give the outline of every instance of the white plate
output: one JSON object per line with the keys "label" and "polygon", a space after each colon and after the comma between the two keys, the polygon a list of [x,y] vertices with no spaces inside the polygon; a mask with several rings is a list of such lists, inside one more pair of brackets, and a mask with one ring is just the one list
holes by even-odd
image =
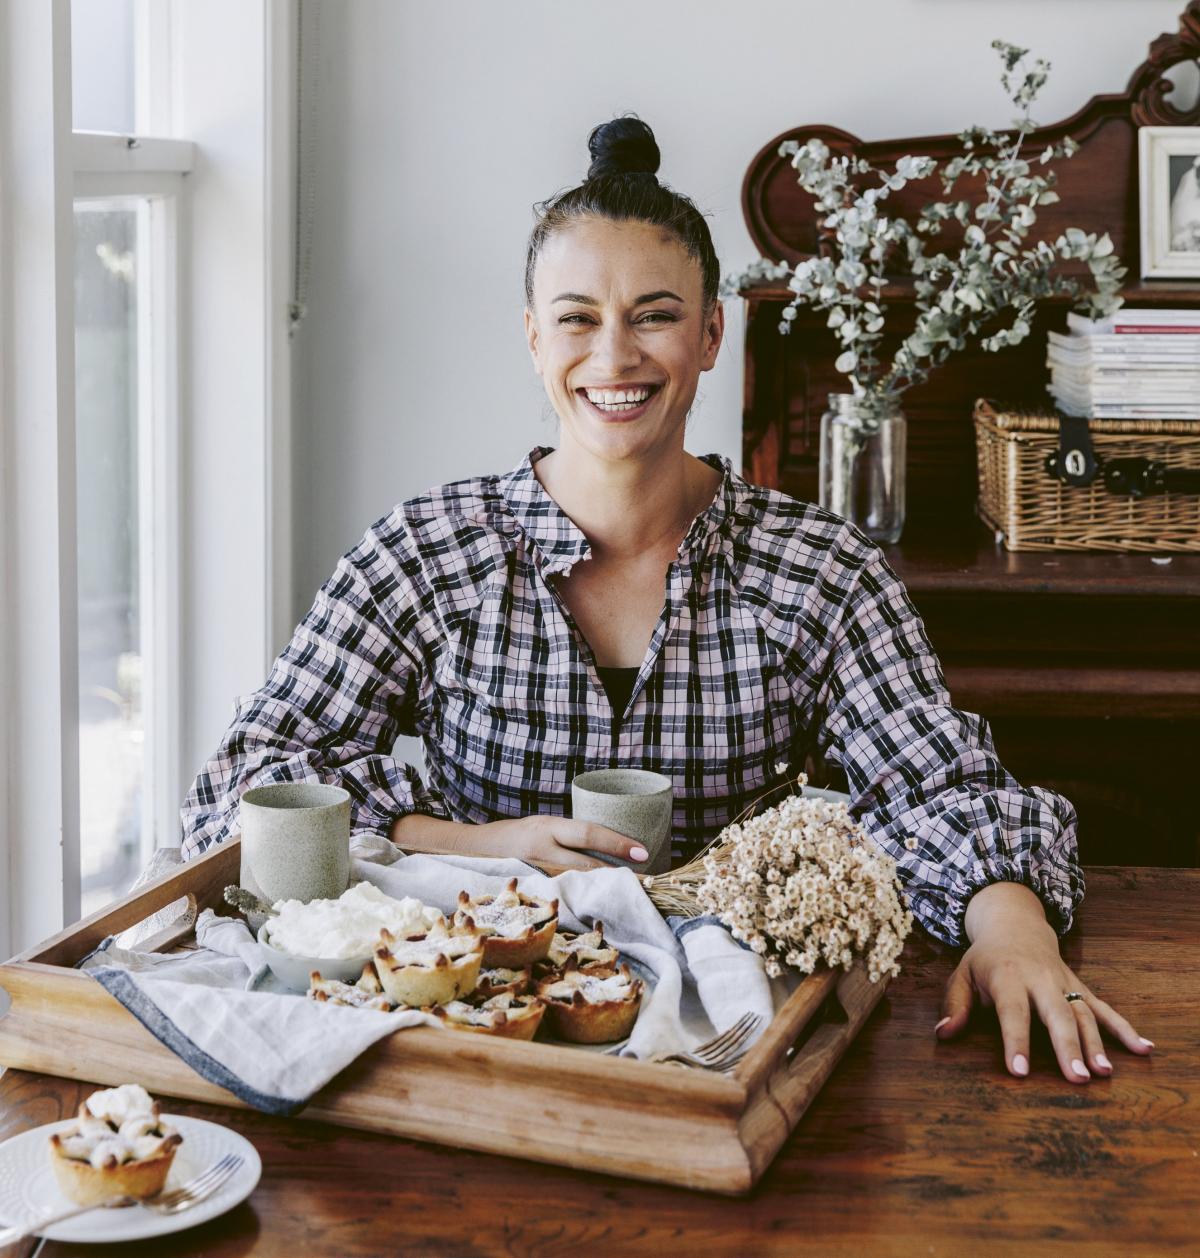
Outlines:
{"label": "white plate", "polygon": [[[223,1214],[249,1197],[261,1177],[261,1160],[253,1145],[241,1135],[216,1123],[170,1114],[162,1116],[183,1135],[166,1183],[166,1191],[181,1186],[229,1152],[243,1157],[242,1165],[216,1194],[178,1215],[162,1215],[139,1206],[110,1209],[96,1209],[48,1228],[43,1234],[50,1240],[90,1243],[128,1241],[182,1231]],[[0,1226],[31,1224],[72,1204],[59,1189],[50,1162],[49,1135],[69,1128],[75,1120],[63,1120],[30,1130],[0,1143]]]}

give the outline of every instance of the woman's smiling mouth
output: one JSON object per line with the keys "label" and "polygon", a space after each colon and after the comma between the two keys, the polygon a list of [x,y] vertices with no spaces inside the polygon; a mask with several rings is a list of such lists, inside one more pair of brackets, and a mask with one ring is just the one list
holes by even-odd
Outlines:
{"label": "woman's smiling mouth", "polygon": [[626,386],[622,389],[596,389],[584,387],[576,390],[577,395],[595,412],[607,420],[627,421],[640,417],[663,386],[655,384]]}

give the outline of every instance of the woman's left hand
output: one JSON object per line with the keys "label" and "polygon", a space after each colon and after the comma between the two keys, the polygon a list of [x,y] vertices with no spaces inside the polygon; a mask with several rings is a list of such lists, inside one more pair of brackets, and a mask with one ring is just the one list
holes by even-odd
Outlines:
{"label": "woman's left hand", "polygon": [[[1113,1072],[1101,1039],[1101,1027],[1136,1055],[1148,1055],[1155,1045],[1138,1034],[1128,1021],[1088,989],[1060,957],[1057,936],[1045,917],[1041,903],[1031,889],[1016,883],[996,883],[983,888],[970,899],[964,923],[971,944],[946,985],[941,1019],[934,1032],[942,1041],[958,1035],[965,1029],[975,999],[997,1011],[1008,1069],[1014,1076],[1028,1075],[1031,1010],[1036,1011],[1049,1033],[1062,1074],[1070,1083],[1086,1083],[1093,1073],[1105,1077]],[[1082,1000],[1066,1001],[1064,995],[1073,992],[1082,993]]]}

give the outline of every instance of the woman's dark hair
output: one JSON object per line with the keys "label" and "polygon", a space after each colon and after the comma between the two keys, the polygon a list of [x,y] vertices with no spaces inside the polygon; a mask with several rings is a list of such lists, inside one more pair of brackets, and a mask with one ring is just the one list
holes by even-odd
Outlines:
{"label": "woman's dark hair", "polygon": [[544,244],[552,234],[578,219],[591,216],[617,221],[634,220],[656,225],[673,234],[701,267],[703,304],[707,315],[718,299],[720,268],[707,223],[695,204],[687,197],[660,183],[655,175],[660,165],[660,153],[651,128],[632,113],[596,126],[587,138],[592,160],[584,183],[534,206],[537,222],[529,238],[525,275],[525,300],[532,311],[534,270]]}

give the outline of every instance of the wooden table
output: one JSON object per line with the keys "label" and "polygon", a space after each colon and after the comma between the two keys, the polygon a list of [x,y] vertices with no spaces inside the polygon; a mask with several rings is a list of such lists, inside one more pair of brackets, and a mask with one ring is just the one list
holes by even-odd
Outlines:
{"label": "wooden table", "polygon": [[[1109,1049],[1116,1068],[1112,1079],[1071,1086],[1057,1072],[1047,1040],[1034,1041],[1031,1076],[1022,1082],[1007,1076],[990,1015],[982,1015],[957,1045],[938,1045],[931,1034],[955,954],[918,932],[908,945],[901,975],[751,1198],[729,1200],[330,1127],[193,1103],[171,1102],[171,1109],[235,1126],[257,1146],[264,1162],[264,1178],[249,1201],[217,1221],[158,1242],[120,1246],[121,1254],[257,1255],[638,1253],[927,1255],[1083,1253],[1120,1255],[1200,1252],[1200,870],[1107,867],[1088,870],[1089,897],[1064,950],[1069,963],[1159,1046],[1150,1060]],[[0,1139],[73,1113],[89,1086],[11,1070],[0,1079]],[[41,1255],[96,1253],[95,1247],[44,1243]],[[37,1249],[31,1241],[13,1251],[23,1258]]]}

